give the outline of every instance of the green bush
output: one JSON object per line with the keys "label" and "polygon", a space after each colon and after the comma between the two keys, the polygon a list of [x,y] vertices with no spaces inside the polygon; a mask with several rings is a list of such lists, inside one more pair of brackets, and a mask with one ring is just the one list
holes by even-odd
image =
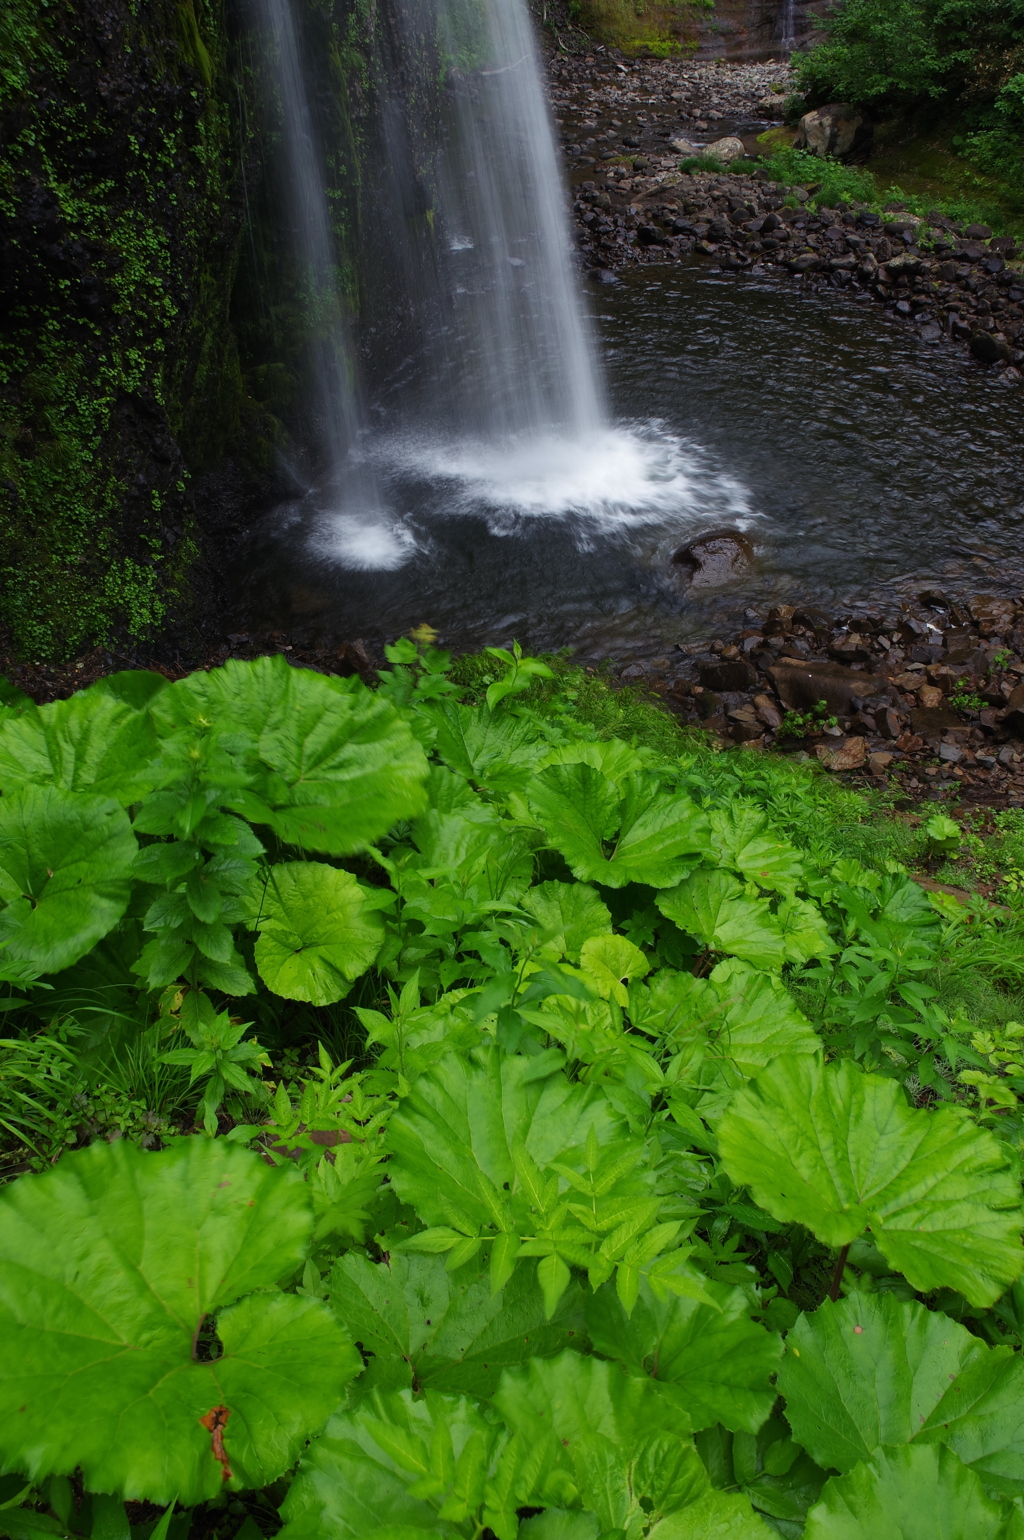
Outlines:
{"label": "green bush", "polygon": [[799,85],[814,101],[843,100],[869,104],[879,102],[910,104],[958,95],[977,73],[991,72],[992,59],[1011,54],[1024,42],[1024,7],[1019,0],[845,0],[818,23],[828,36],[795,62]]}

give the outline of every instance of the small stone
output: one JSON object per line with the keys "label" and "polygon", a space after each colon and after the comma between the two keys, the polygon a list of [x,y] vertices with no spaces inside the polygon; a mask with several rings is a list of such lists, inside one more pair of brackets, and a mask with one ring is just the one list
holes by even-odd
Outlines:
{"label": "small stone", "polygon": [[958,764],[964,759],[964,752],[954,744],[943,742],[939,744],[939,759],[945,763],[954,764]]}
{"label": "small stone", "polygon": [[932,684],[922,684],[917,690],[918,699],[922,707],[931,708],[941,706],[944,698],[942,690]]}
{"label": "small stone", "polygon": [[1010,360],[1010,350],[1008,345],[1005,341],[986,332],[979,331],[972,336],[970,344],[970,351],[982,364],[991,365],[1001,361],[1005,362]]}
{"label": "small stone", "polygon": [[759,694],[754,696],[754,705],[761,721],[768,729],[777,730],[781,725],[782,717],[777,707],[768,695]]}
{"label": "small stone", "polygon": [[607,269],[592,269],[589,275],[591,281],[608,286],[617,284],[621,281],[613,271]]}
{"label": "small stone", "polygon": [[815,747],[815,754],[825,769],[831,772],[842,772],[858,768],[866,762],[866,740],[862,737],[851,737],[829,745],[822,744]]}
{"label": "small stone", "polygon": [[870,754],[868,758],[868,765],[870,772],[874,775],[883,775],[892,763],[894,758],[892,753],[881,751],[877,751]]}
{"label": "small stone", "polygon": [[744,691],[756,683],[757,677],[755,670],[746,660],[735,659],[730,661],[703,664],[699,666],[699,682],[705,689],[718,692],[725,691]]}

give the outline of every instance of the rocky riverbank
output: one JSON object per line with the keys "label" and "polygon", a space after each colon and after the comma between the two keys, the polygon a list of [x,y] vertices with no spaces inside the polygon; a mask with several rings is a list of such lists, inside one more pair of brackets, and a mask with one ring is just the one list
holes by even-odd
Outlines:
{"label": "rocky riverbank", "polygon": [[881,784],[891,783],[911,800],[975,802],[993,806],[1024,806],[1024,600],[979,594],[960,604],[939,590],[925,590],[895,613],[865,607],[836,617],[813,606],[776,605],[763,613],[747,610],[747,625],[736,634],[682,645],[669,653],[632,661],[621,671],[621,682],[649,689],[685,722],[716,733],[722,743],[774,749],[819,761],[829,772],[850,772]]}
{"label": "rocky riverbank", "polygon": [[[758,137],[779,118],[789,75],[785,65],[701,65],[658,60],[623,62],[598,53],[549,62],[552,98],[573,184],[573,209],[580,262],[597,283],[615,283],[621,269],[696,259],[715,269],[758,277],[787,274],[807,288],[836,290],[860,302],[883,304],[897,321],[910,324],[925,344],[950,343],[968,348],[980,365],[998,370],[1007,385],[1020,385],[1024,363],[1024,279],[1018,243],[981,225],[957,225],[935,209],[922,218],[893,202],[881,213],[856,203],[821,208],[813,204],[814,185],[793,188],[776,183],[742,155],[759,152]],[[734,165],[727,173],[679,170],[681,159],[714,152]]]}

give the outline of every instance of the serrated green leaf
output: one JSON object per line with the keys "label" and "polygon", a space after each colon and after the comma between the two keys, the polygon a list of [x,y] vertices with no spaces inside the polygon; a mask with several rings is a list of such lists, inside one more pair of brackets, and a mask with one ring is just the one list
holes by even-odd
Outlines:
{"label": "serrated green leaf", "polygon": [[746,1496],[715,1491],[709,1491],[685,1509],[662,1520],[649,1531],[649,1540],[771,1540],[776,1532],[754,1512]]}
{"label": "serrated green leaf", "polygon": [[764,810],[755,804],[735,799],[727,807],[713,809],[709,814],[712,847],[719,863],[738,872],[761,887],[790,893],[803,875],[803,862],[799,852],[790,844],[779,837],[771,827]]}
{"label": "serrated green leaf", "polygon": [[449,1224],[452,1204],[483,1232],[533,1234],[540,1217],[522,1210],[513,1224],[512,1189],[522,1184],[512,1151],[521,1146],[536,1167],[543,1169],[570,1145],[581,1146],[592,1126],[603,1144],[625,1134],[601,1087],[571,1084],[557,1068],[537,1076],[532,1059],[505,1055],[495,1049],[484,1049],[465,1057],[451,1053],[419,1078],[391,1120],[385,1140],[392,1156],[388,1173],[397,1192],[429,1224]]}
{"label": "serrated green leaf", "polygon": [[4,957],[33,964],[42,971],[58,972],[79,960],[118,923],[126,911],[137,844],[126,813],[114,800],[53,787],[26,785],[0,798],[0,897],[8,900],[0,916],[0,940],[7,940]]}
{"label": "serrated green leaf", "polygon": [[[298,1173],[267,1167],[254,1153],[197,1136],[158,1154],[144,1154],[126,1140],[67,1155],[50,1174],[20,1179],[0,1193],[0,1323],[5,1347],[0,1366],[0,1459],[32,1477],[81,1469],[87,1488],[166,1504],[175,1497],[188,1506],[223,1489],[264,1486],[289,1466],[307,1437],[321,1425],[362,1362],[324,1304],[268,1290],[301,1265],[312,1227],[309,1199]],[[214,1315],[223,1355],[209,1362],[197,1361],[193,1347],[203,1321]],[[222,1440],[232,1476],[227,1484],[213,1444],[214,1425],[199,1420],[224,1412]]]}
{"label": "serrated green leaf", "polygon": [[549,881],[532,887],[521,901],[521,906],[536,919],[547,946],[577,964],[582,946],[589,938],[611,933],[611,914],[594,889],[585,884]]}
{"label": "serrated green leaf", "polygon": [[372,964],[384,940],[384,926],[379,914],[367,906],[363,889],[350,873],[318,862],[297,862],[272,865],[261,896],[255,957],[260,976],[277,995],[321,1006],[343,999],[354,980]]}
{"label": "serrated green leaf", "polygon": [[56,786],[68,791],[86,791],[115,798],[122,806],[129,806],[155,785],[159,774],[151,767],[158,748],[154,724],[148,715],[104,692],[90,690],[36,709],[0,726],[0,784],[5,794],[20,785]]}
{"label": "serrated green leaf", "polygon": [[645,1280],[640,1283],[639,1298],[628,1318],[608,1284],[587,1299],[585,1317],[595,1351],[623,1363],[632,1375],[651,1375],[660,1382],[680,1386],[693,1427],[698,1430],[719,1423],[734,1431],[756,1432],[771,1412],[776,1394],[770,1383],[782,1353],[781,1339],[750,1319],[748,1299],[740,1289],[704,1280],[702,1285],[714,1304],[672,1294],[660,1299]]}
{"label": "serrated green leaf", "polygon": [[[306,1451],[282,1507],[282,1540],[322,1540],[326,1534],[341,1540],[366,1540],[370,1537],[429,1534],[454,1540],[464,1532],[439,1514],[470,1473],[458,1466],[466,1450],[485,1480],[494,1472],[509,1436],[466,1397],[445,1396],[429,1389],[422,1399],[414,1399],[410,1391],[371,1395],[353,1410],[331,1417],[324,1432]],[[467,1533],[480,1533],[478,1518],[483,1506],[483,1481],[477,1481],[477,1511],[466,1515],[474,1525]]]}
{"label": "serrated green leaf", "polygon": [[778,971],[786,960],[785,940],[780,926],[765,900],[747,897],[742,883],[723,870],[699,870],[670,891],[657,894],[656,902],[661,912],[681,929],[714,951],[728,953],[770,971]]}
{"label": "serrated green leaf", "polygon": [[888,1261],[922,1292],[945,1286],[959,1289],[974,1305],[990,1305],[1022,1271],[1020,1188],[997,1141],[950,1107],[927,1111],[910,1108],[895,1080],[862,1073],[850,1060],[826,1067],[816,1058],[780,1058],[735,1097],[717,1130],[725,1169],[735,1183],[748,1186],[756,1201],[777,1219],[804,1224],[827,1245],[838,1248],[853,1241],[870,1225],[873,1239]]}
{"label": "serrated green leaf", "polygon": [[644,993],[631,992],[630,1011],[640,1029],[660,1035],[668,1049],[696,1063],[702,1060],[712,1068],[728,1069],[747,1079],[757,1074],[781,1054],[820,1055],[822,1042],[780,979],[736,958],[729,958],[718,964],[706,979],[663,969]]}
{"label": "serrated green leaf", "polygon": [[631,775],[619,786],[588,764],[554,765],[531,778],[527,793],[530,815],[543,830],[550,844],[564,855],[575,876],[617,888],[634,881],[661,888],[672,886],[708,847],[707,818],[688,797],[663,793],[654,777]]}
{"label": "serrated green leaf", "polygon": [[389,1264],[375,1264],[353,1252],[337,1261],[330,1278],[330,1301],[347,1332],[374,1356],[359,1389],[392,1389],[415,1384],[450,1393],[486,1397],[492,1393],[504,1368],[560,1352],[582,1329],[579,1286],[573,1284],[550,1322],[545,1317],[543,1300],[532,1271],[519,1270],[495,1297],[486,1270],[467,1268],[454,1275],[446,1271],[441,1258],[392,1253]]}
{"label": "serrated green leaf", "polygon": [[595,1512],[604,1529],[625,1528],[641,1513],[640,1499],[645,1496],[657,1514],[686,1504],[707,1491],[707,1476],[688,1435],[688,1417],[676,1392],[649,1379],[630,1377],[608,1362],[567,1351],[552,1360],[534,1360],[522,1368],[506,1371],[492,1400],[505,1422],[525,1444],[542,1451],[540,1484],[534,1495],[521,1494],[521,1501],[543,1506],[557,1501],[550,1473],[565,1472],[579,1492],[580,1505]]}
{"label": "serrated green leaf", "polygon": [[881,1450],[847,1475],[832,1478],[825,1486],[821,1500],[808,1514],[804,1540],[969,1540],[1008,1540],[1009,1507],[986,1496],[981,1480],[946,1447],[908,1446]]}
{"label": "serrated green leaf", "polygon": [[335,680],[290,666],[282,656],[246,662],[232,659],[222,667],[187,677],[158,694],[150,707],[159,730],[170,733],[215,723],[220,734],[235,733],[245,737],[253,777],[253,822],[266,821],[282,839],[314,851],[343,855],[364,848],[399,819],[416,815],[425,804],[426,760],[409,727],[391,704],[356,683]]}
{"label": "serrated green leaf", "polygon": [[1008,1347],[991,1348],[959,1324],[914,1302],[902,1302],[890,1293],[855,1294],[837,1303],[826,1301],[814,1314],[802,1316],[791,1333],[777,1383],[795,1436],[819,1464],[846,1473],[880,1446],[944,1442],[981,1476],[987,1488],[1011,1495],[1024,1493],[1024,1361]]}

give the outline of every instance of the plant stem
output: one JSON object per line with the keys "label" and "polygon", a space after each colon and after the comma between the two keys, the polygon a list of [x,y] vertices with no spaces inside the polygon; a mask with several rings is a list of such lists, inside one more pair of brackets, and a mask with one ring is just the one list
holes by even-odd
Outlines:
{"label": "plant stem", "polygon": [[836,1261],[828,1297],[834,1302],[838,1299],[843,1276],[850,1248],[849,1243],[841,1248]]}

